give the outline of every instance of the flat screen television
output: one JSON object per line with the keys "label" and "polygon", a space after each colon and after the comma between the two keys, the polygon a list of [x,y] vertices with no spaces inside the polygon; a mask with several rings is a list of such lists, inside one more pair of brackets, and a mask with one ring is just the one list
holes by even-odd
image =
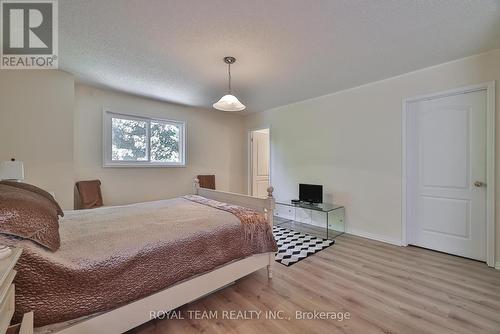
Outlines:
{"label": "flat screen television", "polygon": [[299,185],[299,200],[304,202],[315,203],[322,203],[323,201],[323,187],[322,185],[300,184]]}

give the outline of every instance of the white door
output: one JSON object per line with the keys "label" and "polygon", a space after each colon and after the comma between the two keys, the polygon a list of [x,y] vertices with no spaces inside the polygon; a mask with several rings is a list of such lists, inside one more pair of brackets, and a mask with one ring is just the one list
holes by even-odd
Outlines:
{"label": "white door", "polygon": [[487,97],[486,91],[477,91],[462,94],[414,102],[408,105],[407,147],[408,161],[407,159],[408,190],[407,199],[408,243],[427,248],[483,261],[486,260],[486,122]]}
{"label": "white door", "polygon": [[259,130],[253,131],[251,136],[252,152],[252,196],[259,197],[267,197],[267,189],[269,186],[269,152],[270,154],[269,132],[268,128],[263,130]]}

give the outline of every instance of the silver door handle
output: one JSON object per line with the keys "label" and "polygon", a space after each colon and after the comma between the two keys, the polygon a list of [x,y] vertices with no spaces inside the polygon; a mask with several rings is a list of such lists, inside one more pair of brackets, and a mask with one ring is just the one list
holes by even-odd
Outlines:
{"label": "silver door handle", "polygon": [[475,181],[474,184],[475,187],[485,187],[486,185],[487,184],[480,181]]}

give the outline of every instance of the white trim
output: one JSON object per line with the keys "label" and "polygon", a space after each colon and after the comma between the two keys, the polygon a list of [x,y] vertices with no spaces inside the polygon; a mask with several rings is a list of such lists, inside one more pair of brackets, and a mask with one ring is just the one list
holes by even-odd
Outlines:
{"label": "white trim", "polygon": [[402,136],[401,140],[402,142],[402,159],[401,163],[402,185],[402,194],[401,207],[402,211],[401,240],[401,246],[408,246],[407,237],[407,224],[406,220],[407,214],[407,201],[406,197],[407,193],[407,155],[406,151],[407,145],[407,105],[408,103],[406,99],[402,99],[402,113],[401,117],[402,123],[401,122]]}
{"label": "white trim", "polygon": [[496,83],[493,81],[486,84],[487,100],[487,172],[486,177],[487,189],[486,187],[487,195],[487,207],[486,211],[487,219],[487,264],[492,267],[495,263],[495,246],[496,242],[495,229],[495,181],[496,183],[495,174],[495,138],[496,134],[495,115],[496,111],[495,106]]}
{"label": "white trim", "polygon": [[253,181],[253,177],[252,166],[253,162],[252,155],[252,133],[255,131],[263,130],[267,129],[269,132],[269,184],[272,185],[272,154],[271,135],[272,137],[271,125],[264,126],[248,129],[247,140],[247,193],[250,197],[252,195]]}
{"label": "white trim", "polygon": [[405,99],[406,103],[423,101],[430,100],[457,95],[460,95],[478,91],[488,90],[492,84],[494,90],[495,81],[487,82],[487,83],[471,85],[465,87],[461,87],[433,93],[421,95]]}
{"label": "white trim", "polygon": [[[186,167],[187,161],[186,143],[187,139],[186,121],[173,120],[147,116],[135,113],[126,113],[113,111],[112,108],[103,108],[103,114],[102,123],[103,127],[102,138],[102,166],[106,168],[116,168],[145,167],[161,168],[166,167]],[[121,117],[119,118],[142,121],[149,122],[171,123],[179,126],[180,130],[180,143],[179,152],[181,160],[180,162],[154,162],[150,161],[150,146],[149,139],[147,143],[148,161],[112,161],[110,148],[111,144],[111,126],[110,122],[114,115]],[[148,140],[150,137],[150,128],[149,125],[146,129]]]}
{"label": "white trim", "polygon": [[452,89],[446,91],[409,98],[403,99],[402,104],[402,207],[402,233],[401,242],[403,246],[407,246],[407,153],[407,107],[410,102],[421,101],[485,90],[487,95],[487,174],[486,178],[487,188],[486,210],[487,224],[486,261],[487,265],[491,267],[495,266],[495,96],[496,92],[495,87],[495,81],[489,82]]}
{"label": "white trim", "polygon": [[500,261],[498,262],[496,262],[495,267],[495,269],[500,270]]}
{"label": "white trim", "polygon": [[388,238],[388,237],[363,231],[350,228],[348,229],[347,229],[346,233],[349,234],[369,239],[386,243],[398,246],[402,246],[401,240],[396,238]]}

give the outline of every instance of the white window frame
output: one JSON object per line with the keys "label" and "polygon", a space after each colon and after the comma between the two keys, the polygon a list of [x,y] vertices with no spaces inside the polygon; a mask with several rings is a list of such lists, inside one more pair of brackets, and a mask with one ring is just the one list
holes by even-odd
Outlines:
{"label": "white window frame", "polygon": [[[186,167],[186,122],[182,121],[157,118],[128,113],[115,112],[106,108],[103,112],[103,167]],[[116,161],[112,160],[112,119],[113,117],[132,120],[143,121],[147,122],[146,133],[147,139],[146,143],[147,151],[147,160],[143,161]],[[179,142],[179,148],[180,162],[155,162],[151,161],[150,142],[150,122],[155,122],[168,123],[180,127]]]}

